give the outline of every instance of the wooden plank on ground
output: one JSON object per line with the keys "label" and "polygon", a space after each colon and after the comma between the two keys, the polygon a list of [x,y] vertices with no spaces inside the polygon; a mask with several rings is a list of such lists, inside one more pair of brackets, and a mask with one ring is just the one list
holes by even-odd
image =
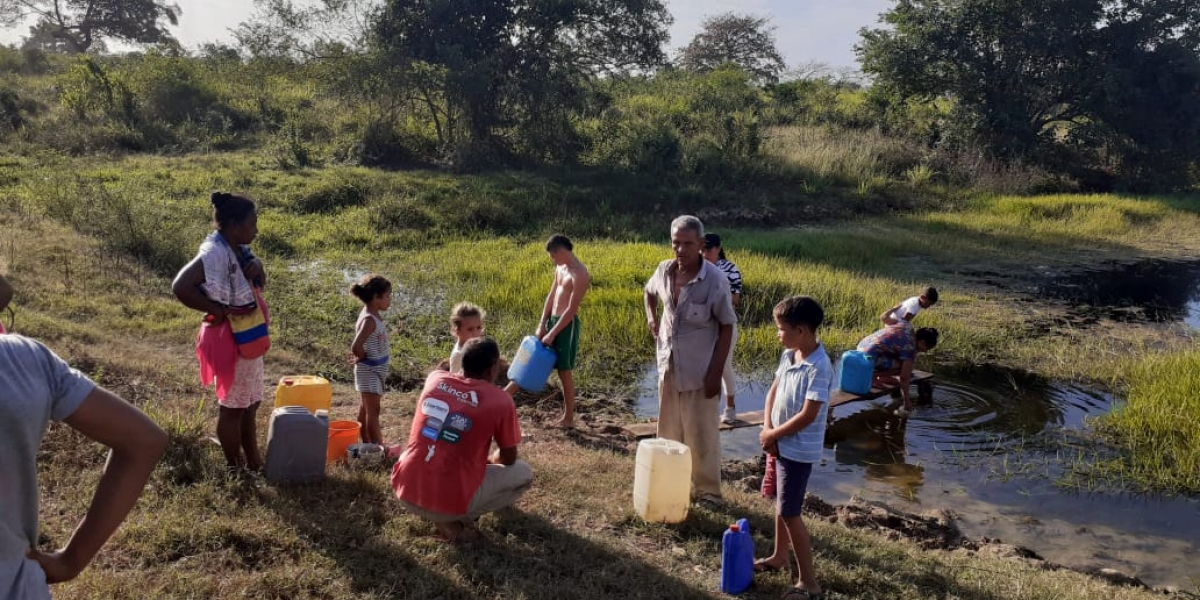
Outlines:
{"label": "wooden plank on ground", "polygon": [[[890,393],[896,387],[889,387],[883,388],[873,387],[869,393],[860,395],[853,394],[839,390],[835,391],[830,403],[830,409],[839,406],[852,402],[875,399]],[[730,423],[720,423],[721,431],[754,426],[761,426],[764,421],[763,410],[737,413],[737,421]],[[630,424],[623,427],[624,432],[639,439],[657,436],[657,421]],[[912,374],[912,383],[929,380],[935,377],[932,373],[914,370]]]}

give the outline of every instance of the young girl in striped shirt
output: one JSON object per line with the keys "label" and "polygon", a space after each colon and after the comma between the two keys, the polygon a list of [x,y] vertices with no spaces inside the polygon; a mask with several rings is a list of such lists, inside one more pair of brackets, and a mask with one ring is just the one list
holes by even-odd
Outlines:
{"label": "young girl in striped shirt", "polygon": [[385,391],[385,382],[389,372],[390,347],[386,326],[379,313],[390,308],[392,296],[392,284],[383,276],[368,274],[350,288],[350,293],[365,304],[356,322],[356,333],[351,350],[354,360],[355,389],[361,394],[362,402],[358,418],[361,425],[361,438],[364,443],[382,444],[382,436],[379,418],[381,401]]}

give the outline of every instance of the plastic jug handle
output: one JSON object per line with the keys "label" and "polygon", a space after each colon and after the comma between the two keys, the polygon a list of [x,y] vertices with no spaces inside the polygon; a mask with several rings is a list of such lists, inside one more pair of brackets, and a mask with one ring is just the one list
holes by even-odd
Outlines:
{"label": "plastic jug handle", "polygon": [[739,531],[748,534],[750,533],[750,529],[749,520],[746,518],[742,518],[737,521],[736,525]]}

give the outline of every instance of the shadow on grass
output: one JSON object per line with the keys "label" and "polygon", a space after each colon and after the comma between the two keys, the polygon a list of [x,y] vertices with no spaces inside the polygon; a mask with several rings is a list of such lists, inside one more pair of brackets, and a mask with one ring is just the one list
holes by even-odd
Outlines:
{"label": "shadow on grass", "polygon": [[[854,598],[863,600],[919,597],[926,598],[956,598],[962,600],[1000,600],[1012,597],[1009,591],[994,592],[967,585],[946,571],[946,564],[922,558],[911,558],[848,542],[843,538],[831,540],[814,535],[813,541],[818,577],[827,592],[832,592],[839,598]],[[822,567],[831,562],[837,563],[841,568]],[[871,541],[863,540],[861,544],[870,545]],[[780,577],[777,573],[772,579]]]}
{"label": "shadow on grass", "polygon": [[348,578],[351,590],[360,594],[376,594],[382,597],[429,598],[468,598],[476,595],[457,584],[409,550],[412,540],[389,534],[386,527],[402,511],[387,486],[367,474],[353,473],[344,477],[333,477],[320,484],[276,486],[273,493],[264,491],[263,502],[288,522],[323,555],[336,563],[338,571]]}
{"label": "shadow on grass", "polygon": [[[496,591],[496,597],[518,597],[556,599],[596,600],[612,598],[689,599],[705,595],[716,590],[700,589],[660,568],[638,558],[634,544],[622,544],[623,537],[612,538],[614,547],[591,540],[557,526],[537,515],[508,508],[498,514],[486,534],[490,540],[474,546],[456,549],[457,559],[462,569],[478,588]],[[680,531],[684,535],[695,535],[701,530],[706,539],[717,539],[725,526],[715,522],[699,522],[690,517]]]}
{"label": "shadow on grass", "polygon": [[[385,597],[441,598],[529,598],[593,600],[612,598],[694,599],[704,592],[644,561],[619,543],[614,548],[559,527],[539,516],[511,508],[482,518],[480,528],[484,538],[457,548],[432,541],[433,526],[424,520],[406,517],[389,491],[382,491],[375,477],[356,474],[342,480],[333,477],[322,484],[277,487],[264,501],[298,530],[321,554],[333,560],[356,593],[378,594]],[[725,525],[713,521],[690,524],[695,534],[717,539]],[[447,573],[457,574],[465,582],[452,580]]]}
{"label": "shadow on grass", "polygon": [[727,237],[726,247],[735,263],[737,253],[746,250],[777,258],[808,261],[874,276],[893,278],[898,275],[898,259],[907,256],[924,256],[930,262],[948,267],[969,262],[1014,261],[1013,251],[1052,254],[1076,248],[1127,256],[1137,254],[1136,249],[1127,244],[1085,235],[1042,235],[985,231],[958,223],[931,220],[921,215],[902,215],[862,227],[807,230],[733,230]]}

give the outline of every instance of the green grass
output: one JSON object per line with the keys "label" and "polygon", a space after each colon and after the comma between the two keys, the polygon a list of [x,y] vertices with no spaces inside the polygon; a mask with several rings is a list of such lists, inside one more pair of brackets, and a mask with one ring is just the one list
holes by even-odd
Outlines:
{"label": "green grass", "polygon": [[1200,414],[1200,348],[1171,355],[1140,357],[1130,360],[1134,364],[1125,371],[1127,398],[1112,413],[1104,416],[1097,423],[1100,430],[1109,436],[1124,451],[1100,464],[1099,475],[1127,481],[1141,482],[1151,491],[1161,492],[1194,493],[1200,489],[1200,430],[1190,425]]}
{"label": "green grass", "polygon": [[[448,311],[459,300],[472,300],[488,310],[487,329],[509,350],[534,326],[553,272],[541,245],[544,234],[561,228],[576,237],[577,253],[593,273],[593,286],[583,306],[584,335],[578,381],[583,415],[630,419],[631,391],[654,352],[641,309],[641,288],[657,262],[670,256],[665,228],[677,207],[666,200],[656,208],[586,175],[565,179],[527,173],[457,176],[436,172],[384,173],[353,168],[282,172],[259,163],[249,154],[114,161],[3,159],[0,170],[0,270],[17,288],[18,331],[44,340],[76,365],[151,413],[171,430],[173,444],[142,504],[81,580],[58,588],[62,598],[193,597],[307,598],[464,597],[500,598],[715,597],[719,535],[730,516],[750,514],[762,532],[769,509],[753,496],[729,489],[729,515],[699,511],[681,528],[647,525],[634,518],[628,500],[631,456],[541,432],[538,424],[551,406],[523,405],[522,418],[533,437],[524,451],[539,473],[537,487],[517,510],[483,520],[489,542],[479,550],[454,550],[430,541],[424,524],[394,509],[383,472],[336,471],[325,485],[295,488],[249,487],[221,476],[219,451],[205,441],[216,415],[207,393],[197,388],[191,347],[197,318],[169,295],[169,279],[207,232],[206,195],[212,189],[250,190],[263,207],[257,251],[267,260],[274,327],[268,377],[300,372],[325,374],[336,381],[335,413],[349,415],[357,407],[345,358],[358,305],[345,291],[351,279],[365,271],[381,272],[397,283],[397,300],[389,313],[397,376],[414,380],[449,352]],[[984,198],[953,208],[815,224],[793,219],[768,230],[708,217],[746,277],[739,368],[750,371],[773,363],[778,352],[769,310],[789,293],[813,294],[828,310],[823,339],[832,350],[846,349],[875,327],[877,314],[927,284],[939,285],[944,299],[921,322],[942,329],[944,341],[928,360],[944,363],[992,363],[1128,390],[1128,402],[1102,425],[1121,453],[1115,462],[1073,465],[1125,486],[1196,493],[1199,448],[1190,425],[1200,418],[1194,397],[1198,357],[1192,343],[1152,328],[1116,327],[1081,329],[1038,327],[1049,308],[979,286],[958,274],[977,268],[1018,275],[1031,265],[1079,265],[1132,256],[1177,256],[1200,251],[1200,221],[1194,197],[1045,196]],[[960,555],[921,553],[906,545],[820,522],[813,524],[821,581],[843,597],[990,600],[1002,589],[1006,598],[1144,598],[1145,592],[1104,587],[1093,579]],[[89,497],[102,455],[67,429],[55,426],[41,455],[46,544],[63,541]],[[411,414],[411,394],[395,393],[385,402],[385,438],[403,437]],[[750,598],[778,597],[787,583],[781,575],[765,579]],[[482,215],[513,205],[517,214],[469,224],[458,213]],[[720,200],[701,199],[687,209],[716,215]]]}
{"label": "green grass", "polygon": [[811,175],[802,184],[818,192],[836,184],[852,187],[879,177],[888,178],[901,176],[906,170],[919,164],[924,151],[918,144],[887,136],[874,129],[858,130],[827,126],[772,127],[767,134],[767,153],[781,158],[784,164]]}

